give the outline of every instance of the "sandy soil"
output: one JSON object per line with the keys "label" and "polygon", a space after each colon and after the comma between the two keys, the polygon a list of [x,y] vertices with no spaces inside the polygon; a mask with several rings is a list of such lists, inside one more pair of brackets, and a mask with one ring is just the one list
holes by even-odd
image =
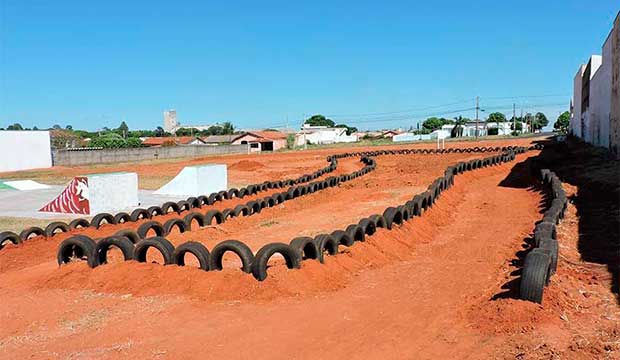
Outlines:
{"label": "sandy soil", "polygon": [[[511,359],[566,358],[618,358],[620,349],[619,307],[610,289],[610,276],[605,267],[581,262],[576,242],[579,233],[576,209],[571,205],[559,231],[562,257],[541,306],[513,299],[519,258],[544,207],[543,195],[519,164],[538,152],[519,155],[515,162],[460,175],[431,210],[392,231],[380,229],[376,234],[350,248],[340,248],[340,254],[326,258],[325,264],[305,260],[301,270],[288,270],[276,258],[264,283],[238,271],[234,258],[227,258],[223,272],[204,272],[191,267],[162,266],[155,263],[118,262],[91,269],[80,263],[57,267],[54,252],[64,234],[49,240],[35,239],[19,247],[8,247],[0,252],[0,358],[277,358],[371,359],[400,358],[507,358]],[[342,186],[289,201],[252,217],[235,219],[222,225],[169,236],[175,245],[188,240],[201,241],[209,248],[223,239],[235,238],[246,242],[256,251],[262,244],[335,230],[407,199],[427,186],[449,164],[478,155],[454,154],[450,155],[379,156],[377,170]],[[312,170],[324,165],[324,150],[298,154],[273,154],[267,168],[281,166],[282,173]],[[253,168],[248,177],[253,182],[278,178],[256,166],[264,156],[235,159],[238,168]],[[338,172],[349,172],[362,166],[353,158],[340,161]],[[104,226],[98,236],[134,225]],[[217,206],[232,207],[235,199]],[[577,190],[566,184],[569,194]],[[81,232],[95,236],[90,229]]]}

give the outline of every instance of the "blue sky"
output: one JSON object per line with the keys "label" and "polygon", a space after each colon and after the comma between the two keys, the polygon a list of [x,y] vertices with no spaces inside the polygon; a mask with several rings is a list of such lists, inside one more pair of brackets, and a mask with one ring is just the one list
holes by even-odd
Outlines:
{"label": "blue sky", "polygon": [[238,127],[271,127],[300,124],[304,116],[319,113],[331,115],[334,120],[366,128],[385,128],[412,125],[430,115],[473,116],[474,96],[481,96],[481,107],[508,113],[513,101],[528,111],[544,110],[554,120],[560,110],[568,108],[574,73],[590,54],[599,53],[620,7],[617,0],[483,1],[474,2],[452,1],[413,2],[409,1],[174,1],[62,1],[0,0],[0,128],[19,121],[24,126],[48,127],[57,124],[94,130],[104,126],[115,127],[124,119],[132,129],[161,126],[163,110],[175,108],[182,123],[197,124],[231,121]]}

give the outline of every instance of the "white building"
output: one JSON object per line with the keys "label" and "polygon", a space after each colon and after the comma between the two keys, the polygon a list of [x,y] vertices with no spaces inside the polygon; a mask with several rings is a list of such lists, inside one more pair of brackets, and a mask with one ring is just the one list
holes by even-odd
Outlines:
{"label": "white building", "polygon": [[328,144],[348,142],[357,142],[359,138],[355,135],[346,135],[347,128],[332,128],[325,126],[312,126],[305,123],[301,130],[295,136],[295,146],[302,146],[308,143],[313,144]]}
{"label": "white building", "polygon": [[602,55],[592,55],[587,64],[580,65],[574,79],[573,94],[570,127],[571,133],[594,145],[608,148],[617,154],[620,144],[620,96],[618,92],[619,70],[619,43],[620,33],[619,24],[620,12],[616,17],[613,28],[602,47]]}
{"label": "white building", "polygon": [[182,125],[178,122],[176,110],[172,110],[164,111],[163,116],[164,114],[164,118],[163,127],[164,131],[174,134],[177,130],[185,128],[188,129],[195,129],[199,131],[206,130],[213,125]]}

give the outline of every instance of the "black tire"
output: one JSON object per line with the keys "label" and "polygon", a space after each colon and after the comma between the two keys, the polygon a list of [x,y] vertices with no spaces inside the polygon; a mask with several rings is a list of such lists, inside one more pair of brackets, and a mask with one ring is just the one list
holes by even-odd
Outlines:
{"label": "black tire", "polygon": [[7,242],[11,242],[13,245],[17,245],[21,243],[23,241],[22,240],[19,235],[15,234],[14,232],[6,231],[0,233],[0,250],[4,247]]}
{"label": "black tire", "polygon": [[102,224],[102,220],[103,222],[105,220],[107,224],[115,224],[114,220],[114,216],[108,213],[99,213],[92,218],[90,225],[90,227],[94,227],[98,230]]}
{"label": "black tire", "polygon": [[195,197],[189,197],[186,201],[190,204],[191,208],[200,208],[202,207],[202,203]]}
{"label": "black tire", "polygon": [[185,254],[189,253],[195,256],[198,260],[200,265],[199,268],[208,272],[210,264],[210,254],[207,248],[202,244],[198,242],[191,241],[182,244],[177,247],[173,253],[173,259],[174,263],[180,266],[185,266],[185,260],[184,258]]}
{"label": "black tire", "polygon": [[52,237],[56,234],[56,230],[61,230],[61,232],[68,232],[70,231],[69,227],[66,223],[58,221],[59,222],[53,222],[47,225],[45,229],[44,229],[46,238],[50,238]]}
{"label": "black tire", "polygon": [[123,236],[110,236],[102,239],[97,242],[94,253],[97,265],[107,264],[107,254],[109,249],[114,246],[121,250],[125,261],[132,260],[134,255],[134,245],[127,237]]}
{"label": "black tire", "polygon": [[227,209],[222,210],[222,215],[225,223],[228,219],[234,217],[233,210],[229,208],[225,208]]}
{"label": "black tire", "polygon": [[546,286],[550,272],[551,259],[545,252],[536,249],[527,254],[522,271],[520,286],[520,299],[530,301],[537,303],[542,303],[544,287]]}
{"label": "black tire", "polygon": [[142,239],[138,234],[138,233],[130,229],[125,229],[117,231],[114,235],[115,236],[124,237],[126,238],[134,244],[135,244],[142,240]]}
{"label": "black tire", "polygon": [[240,205],[235,206],[235,207],[232,212],[235,217],[241,216],[239,215],[245,216],[249,215],[251,212],[251,210],[245,205],[240,204]]}
{"label": "black tire", "polygon": [[258,202],[253,200],[248,202],[247,201],[246,205],[248,208],[252,210],[252,214],[257,214],[261,212],[262,208],[261,204]]}
{"label": "black tire", "polygon": [[156,221],[147,221],[139,226],[137,230],[138,237],[139,235],[141,239],[149,238],[148,233],[151,230],[155,231],[156,235],[156,236],[160,237],[165,235],[165,231],[162,224]]}
{"label": "black tire", "polygon": [[180,213],[184,211],[188,211],[192,208],[191,204],[187,201],[186,200],[182,200],[177,202],[178,208],[179,206],[179,210],[178,212]]}
{"label": "black tire", "polygon": [[158,215],[161,215],[161,208],[155,206],[148,209],[138,208],[133,210],[130,214],[130,221],[135,222],[142,219],[151,219],[153,216],[153,212],[151,211],[153,208],[157,208],[159,212]]}
{"label": "black tire", "polygon": [[301,260],[297,254],[289,245],[282,243],[271,243],[264,246],[259,250],[254,258],[252,269],[252,275],[259,281],[264,281],[267,277],[267,264],[270,258],[276,253],[280,254],[284,257],[286,264],[289,269],[295,269],[300,268],[300,264]]}
{"label": "black tire", "polygon": [[224,222],[225,220],[222,213],[220,211],[216,210],[210,210],[205,213],[205,226],[213,225],[213,219],[217,220],[216,221],[216,224],[220,224]]}
{"label": "black tire", "polygon": [[167,214],[172,210],[172,212],[180,213],[180,209],[177,203],[169,201],[170,202],[165,202],[161,207],[162,211],[164,215]]}
{"label": "black tire", "polygon": [[540,239],[547,238],[557,239],[557,232],[556,227],[554,223],[550,222],[543,221],[535,226],[534,234],[535,246],[538,247],[540,243]]}
{"label": "black tire", "polygon": [[154,216],[164,215],[162,208],[159,206],[152,206],[148,208],[147,211],[150,217],[148,218],[152,218]]}
{"label": "black tire", "polygon": [[141,241],[135,245],[134,252],[134,259],[139,262],[146,262],[146,257],[148,248],[152,247],[157,249],[162,255],[164,259],[164,265],[174,264],[173,258],[174,246],[166,239],[160,236],[156,236]]}
{"label": "black tire", "polygon": [[383,215],[376,214],[369,216],[369,220],[370,220],[375,224],[375,228],[386,228],[387,225],[384,217],[383,216]]}
{"label": "black tire", "polygon": [[210,270],[222,270],[222,259],[225,252],[230,251],[234,252],[242,260],[242,271],[248,273],[252,272],[252,264],[254,260],[254,256],[250,248],[243,243],[237,240],[227,240],[222,242],[221,242],[214,247],[211,252],[210,265]]}
{"label": "black tire", "polygon": [[164,232],[164,236],[170,234],[172,230],[175,226],[178,227],[179,231],[183,234],[187,230],[187,226],[185,222],[181,219],[177,218],[173,219],[170,219],[166,221],[163,225]]}
{"label": "black tire", "polygon": [[114,217],[114,222],[115,224],[119,224],[126,223],[131,221],[131,219],[129,214],[125,212],[118,212]]}
{"label": "black tire", "polygon": [[406,206],[402,205],[400,206],[398,206],[397,209],[402,215],[402,221],[404,222],[408,220],[412,217],[411,214]]}
{"label": "black tire", "polygon": [[309,237],[298,237],[291,240],[289,246],[296,252],[300,259],[304,260],[309,259],[313,259],[318,260],[319,256],[318,249],[315,243],[313,238]]}
{"label": "black tire", "polygon": [[376,227],[374,223],[370,219],[364,218],[366,219],[361,219],[358,224],[365,234],[370,236],[374,234],[376,231]]}
{"label": "black tire", "polygon": [[36,236],[45,236],[45,231],[39,227],[34,226],[36,227],[30,227],[23,230],[19,235],[20,240],[23,241],[29,240],[33,234]]}
{"label": "black tire", "polygon": [[322,234],[314,237],[314,242],[318,251],[318,258],[319,262],[324,263],[324,253],[326,252],[330,255],[338,255],[338,242],[331,235],[327,234]]}
{"label": "black tire", "polygon": [[550,263],[550,274],[555,274],[556,272],[558,260],[559,252],[559,245],[557,240],[549,238],[545,238],[540,240],[539,249],[548,250],[551,262]]}
{"label": "black tire", "polygon": [[345,231],[341,230],[337,230],[333,232],[332,231],[331,235],[338,243],[347,247],[354,245],[355,240]]}
{"label": "black tire", "polygon": [[204,227],[206,222],[205,220],[205,216],[202,214],[198,212],[191,212],[184,216],[183,220],[185,223],[187,231],[191,231],[192,230],[192,226],[194,221],[197,223],[199,228]]}
{"label": "black tire", "polygon": [[402,212],[399,211],[399,209],[393,207],[389,207],[384,211],[383,216],[385,218],[386,224],[386,228],[391,230],[393,226],[393,224],[397,224],[399,225],[403,223]]}
{"label": "black tire", "polygon": [[71,221],[68,225],[71,230],[81,228],[87,228],[90,226],[90,222],[86,219],[82,218],[78,218]]}
{"label": "black tire", "polygon": [[86,261],[89,267],[93,268],[97,266],[97,262],[95,254],[96,243],[89,237],[81,235],[77,235],[65,239],[59,246],[57,253],[57,261],[59,265],[62,265],[70,262],[72,258],[78,258]]}
{"label": "black tire", "polygon": [[366,233],[365,233],[364,229],[357,224],[350,224],[345,230],[345,232],[355,241],[360,242],[364,242]]}

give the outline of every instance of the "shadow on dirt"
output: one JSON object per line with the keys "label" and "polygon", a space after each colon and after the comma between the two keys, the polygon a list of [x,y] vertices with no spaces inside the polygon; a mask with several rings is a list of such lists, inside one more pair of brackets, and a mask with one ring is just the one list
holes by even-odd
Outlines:
{"label": "shadow on dirt", "polygon": [[[498,185],[504,187],[526,189],[529,191],[541,193],[542,197],[538,207],[541,220],[545,211],[550,207],[552,199],[552,195],[550,191],[545,190],[533,175],[537,166],[536,161],[531,158],[527,158],[526,160],[515,164],[508,175]],[[513,278],[501,286],[502,291],[494,295],[490,300],[504,299],[506,298],[519,299],[520,276],[525,257],[534,247],[533,233],[535,224],[532,224],[531,234],[523,239],[522,250],[517,251],[514,258],[511,261],[511,265],[514,269],[509,275]]]}
{"label": "shadow on dirt", "polygon": [[[620,161],[613,159],[610,152],[570,138],[564,142],[544,141],[545,147],[538,156],[516,165],[511,172],[499,185],[503,186],[525,188],[538,183],[531,176],[533,168],[547,168],[554,172],[563,182],[577,187],[577,193],[568,199],[577,209],[579,235],[578,250],[583,261],[605,265],[612,278],[610,287],[619,302],[620,242]],[[498,294],[493,298],[514,297],[514,288],[504,284],[509,290]],[[548,206],[549,194],[545,194],[542,206],[542,212]],[[517,259],[512,261],[516,264],[522,264],[523,257],[517,255]],[[530,179],[522,175],[527,172]],[[518,283],[516,287],[518,293]]]}

